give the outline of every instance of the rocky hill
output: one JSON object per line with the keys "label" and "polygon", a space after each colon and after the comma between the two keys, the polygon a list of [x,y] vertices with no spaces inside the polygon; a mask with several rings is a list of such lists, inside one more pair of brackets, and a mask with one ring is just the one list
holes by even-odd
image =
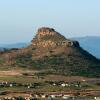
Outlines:
{"label": "rocky hill", "polygon": [[4,52],[0,52],[0,65],[5,66],[17,66],[30,68],[40,70],[44,70],[42,69],[48,70],[48,73],[46,74],[58,74],[67,75],[86,76],[90,76],[99,77],[100,75],[100,61],[97,59],[92,55],[80,47],[80,46],[79,42],[67,39],[59,33],[54,30],[53,28],[43,27],[41,28],[39,28],[35,36],[31,42],[31,43],[32,44],[25,48],[19,49],[5,50]]}

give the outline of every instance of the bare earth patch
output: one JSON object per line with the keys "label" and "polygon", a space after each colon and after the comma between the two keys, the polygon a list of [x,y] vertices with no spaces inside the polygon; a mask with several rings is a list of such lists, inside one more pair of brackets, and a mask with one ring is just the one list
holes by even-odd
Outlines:
{"label": "bare earth patch", "polygon": [[10,70],[8,71],[0,71],[0,77],[13,76],[22,76],[24,72],[25,73],[33,73],[33,74],[37,72],[38,71],[35,71],[31,70],[33,71],[29,70],[26,71],[22,70]]}

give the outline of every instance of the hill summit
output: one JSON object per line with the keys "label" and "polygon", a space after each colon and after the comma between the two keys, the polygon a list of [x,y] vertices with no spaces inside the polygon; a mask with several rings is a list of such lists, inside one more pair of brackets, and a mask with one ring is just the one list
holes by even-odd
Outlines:
{"label": "hill summit", "polygon": [[59,33],[54,30],[53,28],[43,27],[41,28],[39,28],[34,39],[32,40],[32,44],[36,46],[37,44],[37,46],[50,47],[54,47],[62,45],[65,46],[79,46],[79,43],[76,41],[69,40],[67,39]]}
{"label": "hill summit", "polygon": [[31,42],[31,44],[25,48],[18,49],[6,50],[0,54],[0,64],[3,66],[17,66],[31,68],[37,70],[44,70],[48,71],[49,74],[56,74],[71,75],[88,76],[100,77],[100,61],[93,56],[82,48],[80,46],[78,41],[74,41],[69,39],[67,39],[58,32],[53,29],[54,28],[43,27],[41,28],[39,28],[35,36]]}

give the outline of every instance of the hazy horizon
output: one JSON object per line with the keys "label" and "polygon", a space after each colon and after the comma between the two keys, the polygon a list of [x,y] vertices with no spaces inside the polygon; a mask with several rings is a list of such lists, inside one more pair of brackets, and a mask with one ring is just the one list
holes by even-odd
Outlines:
{"label": "hazy horizon", "polygon": [[24,42],[30,42],[34,36],[37,29],[44,26],[49,27],[51,27],[65,36],[69,38],[70,37],[74,37],[93,36],[100,36],[100,27],[99,29],[100,23],[100,8],[99,3],[100,5],[100,0],[86,0],[82,1],[78,0],[60,0],[62,1],[54,0],[41,0],[43,1],[37,0],[15,0],[17,1],[11,0],[0,0],[0,44],[6,44]]}

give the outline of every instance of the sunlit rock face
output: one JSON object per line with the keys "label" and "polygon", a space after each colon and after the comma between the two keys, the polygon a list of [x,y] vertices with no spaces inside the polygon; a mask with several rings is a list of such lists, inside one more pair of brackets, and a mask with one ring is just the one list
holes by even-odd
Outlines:
{"label": "sunlit rock face", "polygon": [[52,35],[52,36],[56,34],[56,32],[53,28],[43,27],[41,28],[39,28],[37,32],[38,37],[39,36]]}
{"label": "sunlit rock face", "polygon": [[40,27],[36,33],[36,36],[35,37],[32,41],[32,45],[35,46],[51,47],[60,46],[73,46],[78,47],[79,45],[80,44],[76,41],[74,41],[67,39],[59,33],[56,31],[54,30],[56,29],[46,27],[42,27],[41,29]]}

